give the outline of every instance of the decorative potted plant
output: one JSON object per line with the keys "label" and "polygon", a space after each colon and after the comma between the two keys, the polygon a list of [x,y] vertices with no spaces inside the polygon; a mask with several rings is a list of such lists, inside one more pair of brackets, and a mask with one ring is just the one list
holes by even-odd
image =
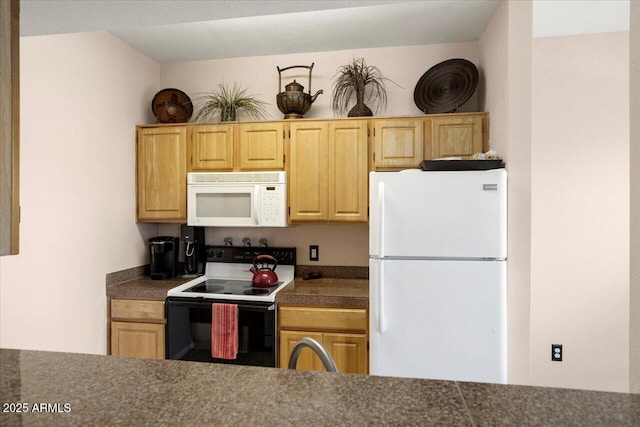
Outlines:
{"label": "decorative potted plant", "polygon": [[223,82],[218,85],[218,89],[207,93],[201,94],[195,99],[196,109],[198,110],[193,120],[197,122],[211,122],[215,121],[215,117],[219,112],[220,116],[220,121],[235,121],[240,113],[244,113],[248,116],[254,119],[265,119],[267,115],[265,107],[267,103],[257,98],[253,95],[246,95],[246,89],[241,89],[237,83],[234,83],[232,88],[228,84]]}
{"label": "decorative potted plant", "polygon": [[[372,116],[373,112],[364,102],[366,95],[366,100],[375,106],[377,112],[380,107],[386,107],[387,97],[385,85],[386,81],[394,82],[384,76],[378,68],[374,66],[367,65],[364,58],[354,58],[346,65],[339,67],[334,78],[332,89],[331,104],[333,109],[336,114],[343,114],[348,111],[348,117]],[[349,107],[354,96],[356,103],[350,110]]]}

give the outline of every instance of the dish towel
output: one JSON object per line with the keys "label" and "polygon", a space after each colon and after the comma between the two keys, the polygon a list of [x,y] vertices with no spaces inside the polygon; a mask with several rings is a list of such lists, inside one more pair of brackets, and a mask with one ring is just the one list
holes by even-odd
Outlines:
{"label": "dish towel", "polygon": [[235,304],[230,304],[212,303],[211,348],[212,358],[228,359],[232,360],[237,358],[238,348],[238,306]]}

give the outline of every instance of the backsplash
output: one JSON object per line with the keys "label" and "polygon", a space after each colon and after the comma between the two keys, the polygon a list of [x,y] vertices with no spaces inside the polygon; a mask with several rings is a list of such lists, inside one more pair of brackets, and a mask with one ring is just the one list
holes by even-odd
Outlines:
{"label": "backsplash", "polygon": [[[338,224],[326,225],[304,224],[283,228],[238,228],[206,227],[205,232],[205,240],[207,245],[224,245],[224,237],[232,237],[234,246],[242,246],[244,237],[249,237],[253,246],[260,246],[260,238],[267,238],[269,246],[292,246],[297,248],[297,265],[302,266],[339,266],[368,267],[368,224]],[[158,235],[180,236],[180,224],[158,224]],[[318,261],[309,261],[309,245],[318,245]],[[184,242],[181,242],[181,261],[184,250]]]}
{"label": "backsplash", "polygon": [[296,277],[325,278],[356,279],[369,279],[369,271],[368,267],[340,266],[322,266],[298,265],[296,271]]}

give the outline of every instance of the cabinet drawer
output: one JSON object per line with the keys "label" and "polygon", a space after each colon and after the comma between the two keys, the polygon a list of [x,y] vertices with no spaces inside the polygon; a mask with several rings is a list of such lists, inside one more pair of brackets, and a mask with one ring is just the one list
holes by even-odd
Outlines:
{"label": "cabinet drawer", "polygon": [[366,332],[368,322],[366,309],[332,308],[281,306],[279,309],[279,320],[280,328],[298,329],[305,330],[337,331],[352,332]]}
{"label": "cabinet drawer", "polygon": [[133,319],[156,320],[165,320],[164,301],[133,300],[119,299],[111,299],[111,319]]}

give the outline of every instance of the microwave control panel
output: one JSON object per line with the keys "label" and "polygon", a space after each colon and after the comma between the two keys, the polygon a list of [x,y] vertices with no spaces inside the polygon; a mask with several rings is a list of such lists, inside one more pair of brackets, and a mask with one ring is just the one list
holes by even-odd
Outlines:
{"label": "microwave control panel", "polygon": [[286,226],[286,193],[284,184],[265,184],[260,186],[260,223],[264,226]]}

